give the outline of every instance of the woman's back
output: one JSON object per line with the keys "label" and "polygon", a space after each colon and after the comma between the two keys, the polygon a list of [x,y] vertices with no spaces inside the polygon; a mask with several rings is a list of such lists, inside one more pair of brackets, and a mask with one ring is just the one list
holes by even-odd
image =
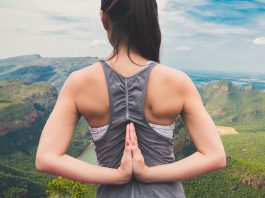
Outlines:
{"label": "woman's back", "polygon": [[[162,125],[169,125],[173,123],[183,108],[183,97],[181,94],[184,87],[185,74],[179,70],[161,64],[157,64],[151,71],[147,84],[144,109],[146,119],[151,123]],[[78,71],[75,71],[76,75],[76,87],[78,87],[78,91],[76,93],[76,100],[77,108],[87,120],[90,127],[99,127],[109,124],[110,108],[109,99],[106,80],[104,74],[103,68],[101,62],[97,62]],[[141,68],[131,74],[137,73]],[[116,70],[118,73],[122,74],[120,71]],[[131,76],[129,75],[124,75],[125,76]]]}
{"label": "woman's back", "polygon": [[[152,70],[159,64],[154,61],[150,62],[146,67],[139,70],[130,75],[123,75],[118,71],[114,70],[108,63],[101,59],[100,66],[103,70],[103,78],[98,77],[105,82],[97,81],[99,82],[82,83],[88,86],[94,84],[93,89],[101,93],[105,92],[107,96],[102,104],[108,107],[102,113],[108,114],[107,123],[100,124],[96,127],[108,126],[104,135],[97,140],[93,140],[96,147],[98,165],[111,168],[118,168],[123,154],[124,146],[126,124],[131,121],[134,122],[138,138],[139,146],[141,149],[147,165],[152,166],[170,163],[175,161],[173,150],[173,140],[175,136],[169,137],[159,134],[151,127],[149,123],[154,123],[158,125],[168,125],[168,122],[173,123],[178,113],[174,111],[176,105],[170,108],[168,104],[173,103],[173,99],[174,93],[179,93],[179,90],[174,90],[172,85],[171,89],[165,86],[171,83],[174,84],[174,79],[170,79],[170,74],[167,77],[166,70],[175,70],[161,66],[162,68],[158,68],[160,76],[151,80]],[[184,190],[180,181],[164,183],[143,183],[133,178],[130,182],[122,185],[98,185],[97,197],[164,197],[185,197]],[[143,100],[148,98],[147,91],[147,87],[159,87],[159,90],[154,89],[153,95],[149,92],[149,98],[152,102]],[[148,109],[155,121],[149,119],[148,114],[143,112],[144,109]],[[79,105],[86,101],[79,101],[78,108],[86,112],[90,111]],[[153,104],[152,97],[158,98],[157,103]],[[105,84],[105,91],[98,89]],[[94,99],[95,102],[100,101],[100,96]],[[93,107],[100,106],[100,102]],[[81,72],[83,76],[87,72]],[[94,116],[95,118],[95,113],[89,113]],[[87,97],[79,96],[81,99]],[[88,121],[89,123],[89,116],[86,116]],[[155,109],[154,113],[150,110]],[[155,104],[155,108],[151,107]],[[90,124],[91,127],[96,128]],[[97,76],[95,73],[93,76]]]}

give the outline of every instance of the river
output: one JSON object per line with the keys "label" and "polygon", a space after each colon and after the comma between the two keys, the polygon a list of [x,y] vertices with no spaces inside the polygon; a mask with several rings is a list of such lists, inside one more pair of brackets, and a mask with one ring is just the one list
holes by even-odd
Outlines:
{"label": "river", "polygon": [[93,142],[91,141],[87,148],[84,150],[78,158],[79,159],[86,162],[97,165],[97,160],[95,150],[95,146]]}

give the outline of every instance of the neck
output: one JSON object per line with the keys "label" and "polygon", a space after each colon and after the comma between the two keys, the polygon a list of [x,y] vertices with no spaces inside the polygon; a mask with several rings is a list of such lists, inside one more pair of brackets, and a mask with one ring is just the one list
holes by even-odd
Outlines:
{"label": "neck", "polygon": [[[132,62],[128,56],[127,53],[127,46],[123,45],[122,44],[119,50],[118,55],[116,55],[111,59],[108,61],[113,64],[115,64],[114,63],[118,65],[121,64],[133,64],[135,65],[140,64],[138,65],[142,65],[146,64],[147,60],[148,62],[149,60],[143,57],[134,51],[132,50],[131,49],[129,53],[131,58],[134,62],[136,63],[133,63]],[[107,57],[107,59],[111,57],[114,53],[114,49],[111,54]]]}

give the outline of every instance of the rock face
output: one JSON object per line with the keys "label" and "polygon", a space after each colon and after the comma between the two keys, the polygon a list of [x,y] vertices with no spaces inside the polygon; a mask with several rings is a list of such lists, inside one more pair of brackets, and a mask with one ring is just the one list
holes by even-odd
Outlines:
{"label": "rock face", "polygon": [[1,96],[0,105],[0,136],[3,136],[16,130],[29,127],[39,118],[46,118],[49,114],[53,107],[55,103],[58,93],[54,87],[49,84],[45,82],[33,83],[29,83],[25,81],[17,80],[12,80],[8,81],[0,81],[0,98]]}

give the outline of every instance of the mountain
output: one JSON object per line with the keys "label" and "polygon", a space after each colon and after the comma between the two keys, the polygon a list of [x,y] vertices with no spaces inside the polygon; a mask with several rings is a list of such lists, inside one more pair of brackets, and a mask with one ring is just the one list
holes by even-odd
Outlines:
{"label": "mountain", "polygon": [[47,119],[55,103],[57,96],[57,90],[47,82],[40,82],[31,84],[25,81],[18,80],[11,81],[0,81],[0,148],[1,146],[0,154],[6,154],[13,149],[20,149],[34,145],[35,145],[38,140],[41,130],[40,132],[39,126],[42,126]]}
{"label": "mountain", "polygon": [[100,60],[96,57],[42,57],[37,54],[31,54],[33,55],[28,55],[12,57],[5,59],[0,59],[0,80],[10,80],[17,79],[24,80],[30,82],[35,82],[44,81],[48,82],[52,85],[55,86],[58,92],[66,78],[71,72],[82,68],[90,65]]}
{"label": "mountain", "polygon": [[243,88],[236,85],[231,82],[223,80],[219,80],[205,85],[200,88],[199,91],[202,97],[205,107],[217,125],[224,125],[231,126],[242,132],[245,131],[263,131],[265,127],[265,93],[254,89],[250,87]]}

